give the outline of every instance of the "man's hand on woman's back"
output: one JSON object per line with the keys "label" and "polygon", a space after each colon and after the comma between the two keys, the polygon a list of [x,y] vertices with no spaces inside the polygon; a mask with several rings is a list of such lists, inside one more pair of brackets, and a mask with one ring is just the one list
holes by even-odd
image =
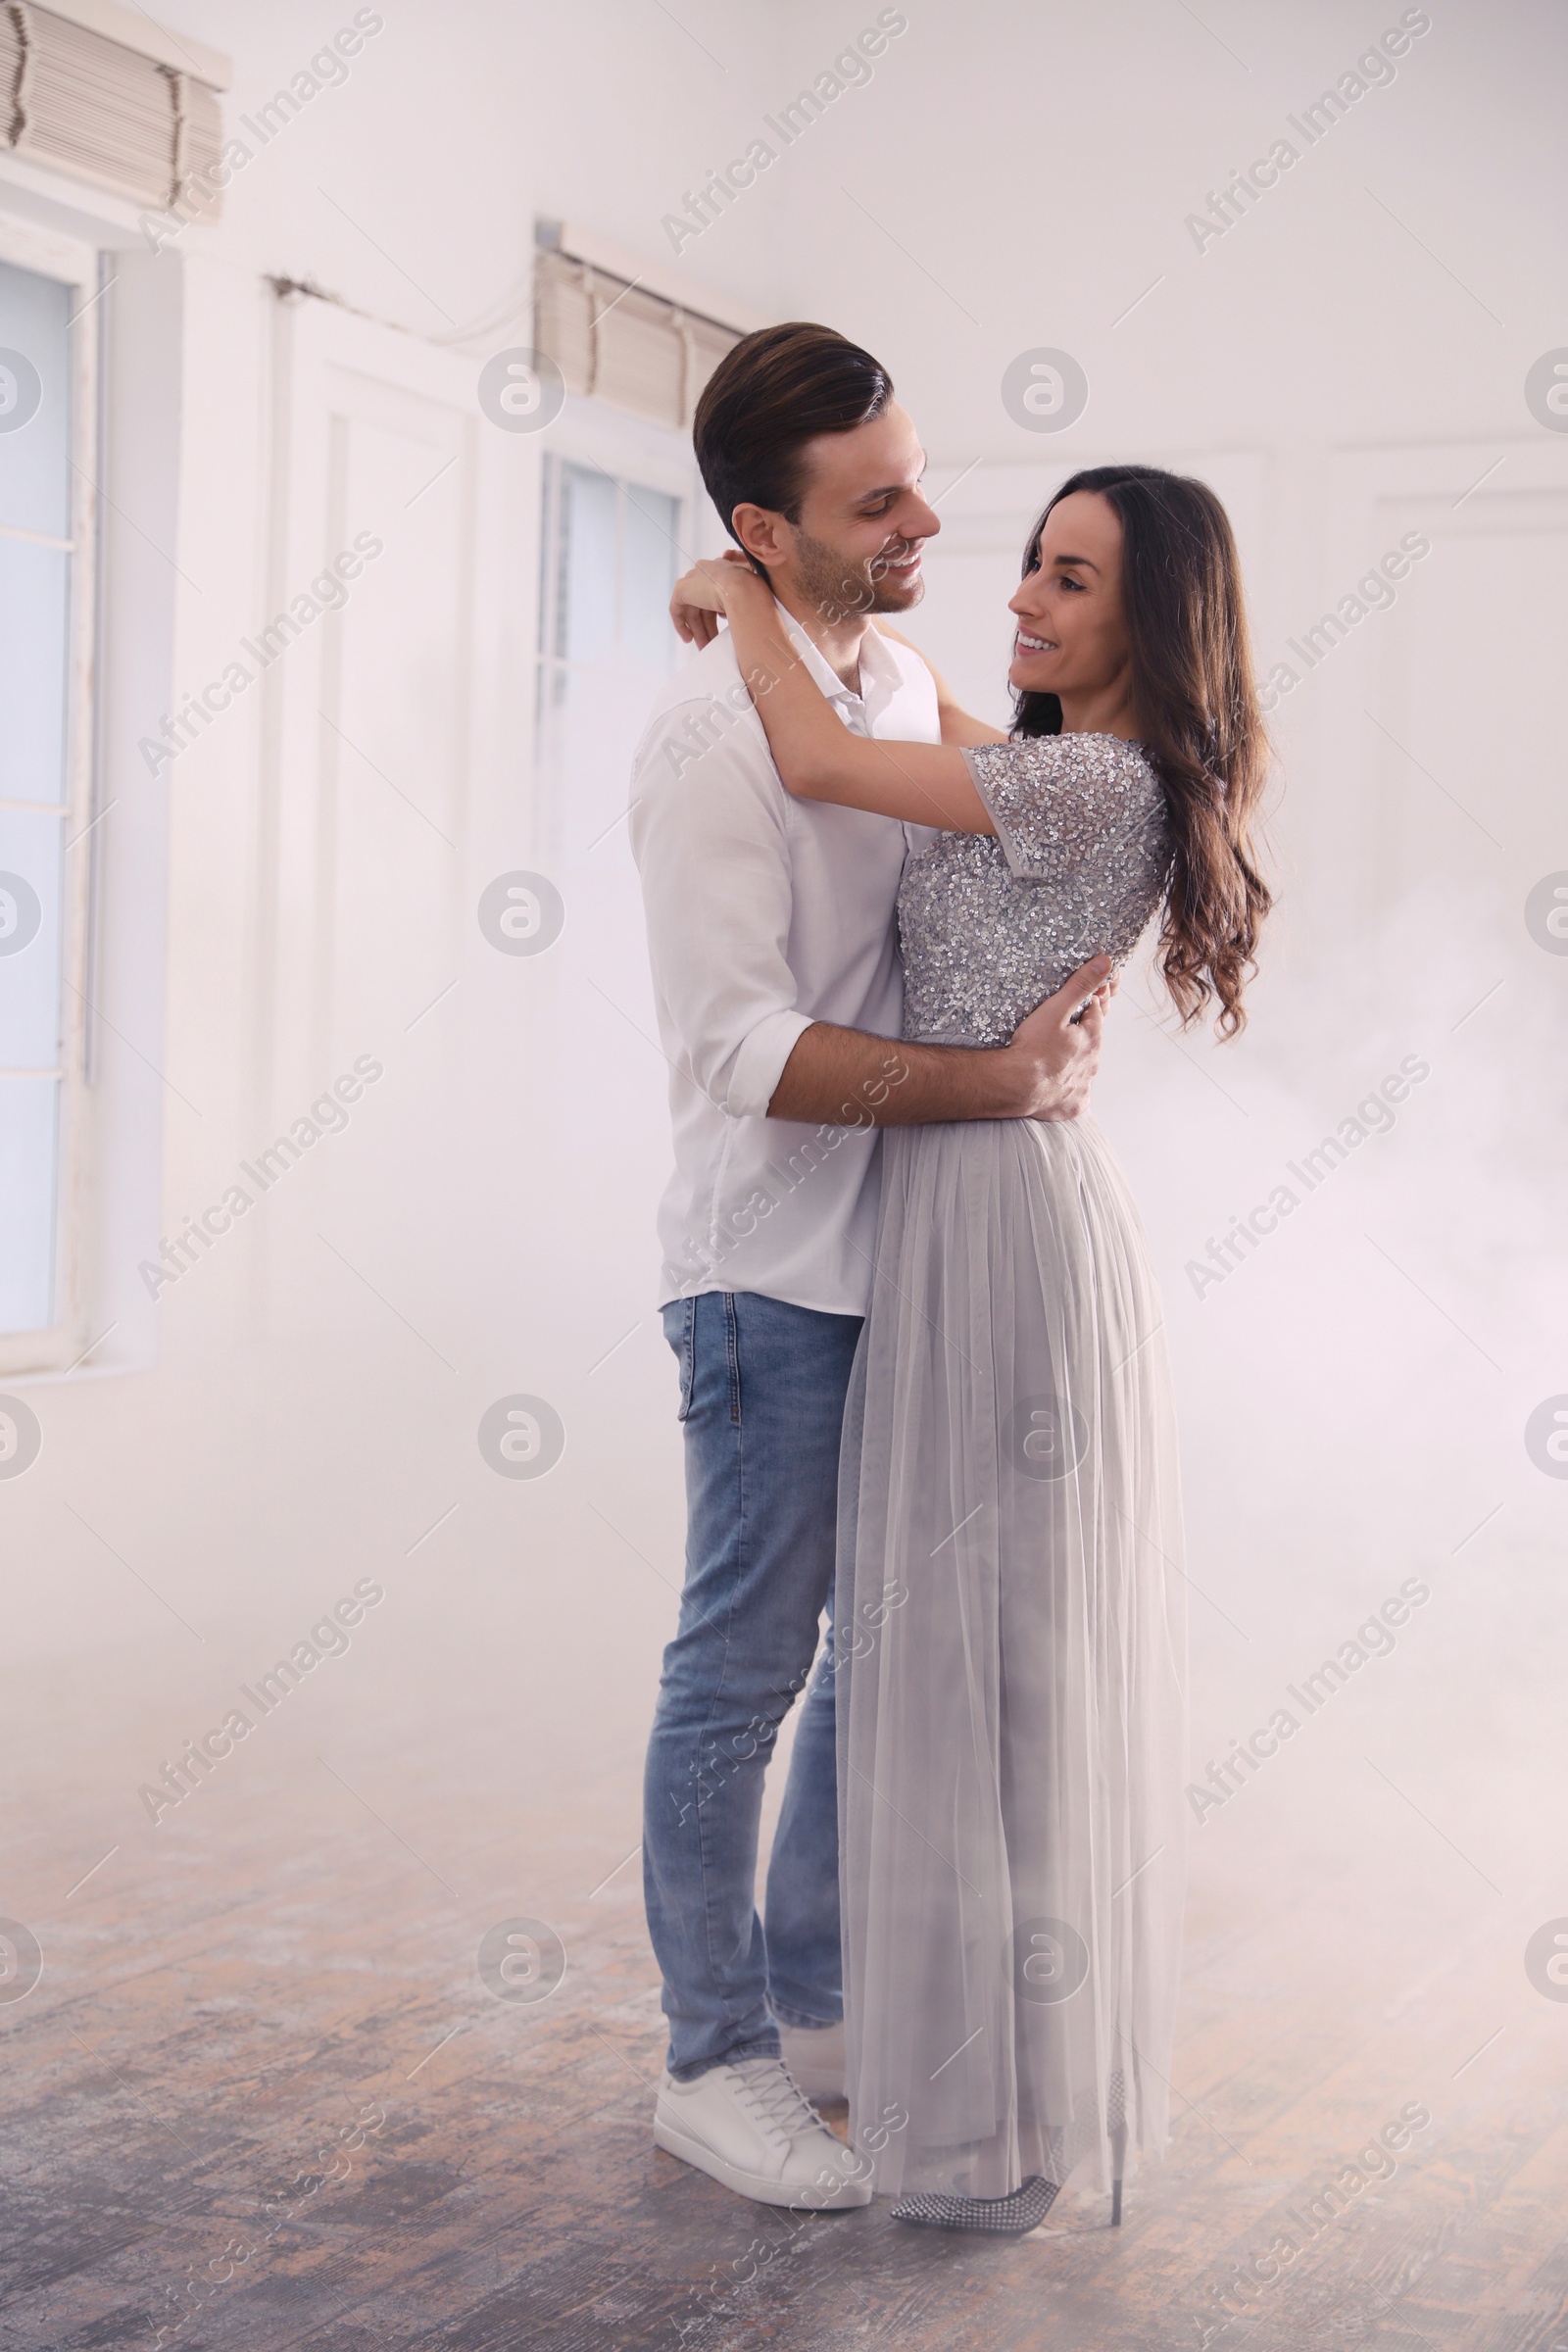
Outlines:
{"label": "man's hand on woman's back", "polygon": [[1036,1007],[1017,1028],[1005,1053],[1016,1059],[1025,1106],[1016,1114],[1052,1121],[1076,1119],[1088,1109],[1091,1085],[1098,1070],[1104,1016],[1117,984],[1106,956],[1096,956],[1072,975],[1062,988]]}

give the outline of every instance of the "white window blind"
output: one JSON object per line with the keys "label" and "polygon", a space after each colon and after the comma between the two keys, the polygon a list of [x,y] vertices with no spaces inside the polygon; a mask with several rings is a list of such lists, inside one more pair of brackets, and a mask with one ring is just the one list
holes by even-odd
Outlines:
{"label": "white window blind", "polygon": [[565,251],[542,250],[536,255],[534,346],[557,362],[568,392],[593,396],[676,430],[689,430],[699,397],[721,358],[741,339],[741,331]]}
{"label": "white window blind", "polygon": [[[186,194],[191,179],[219,160],[222,124],[216,89],[207,80],[87,24],[25,0],[7,0],[0,7],[0,133],[10,150],[158,208],[172,210]],[[204,217],[217,218],[217,199],[203,195]],[[100,8],[94,13],[114,20],[120,12]]]}

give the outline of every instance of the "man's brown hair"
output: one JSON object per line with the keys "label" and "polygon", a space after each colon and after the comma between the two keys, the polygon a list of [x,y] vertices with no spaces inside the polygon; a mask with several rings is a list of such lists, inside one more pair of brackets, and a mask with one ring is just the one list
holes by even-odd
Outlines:
{"label": "man's brown hair", "polygon": [[805,489],[804,445],[820,434],[850,431],[881,415],[894,394],[891,377],[867,352],[826,326],[797,321],[762,329],[744,338],[722,359],[700,399],[694,422],[694,445],[703,478],[719,515],[733,538],[732,514],[737,505],[750,502],[798,522]]}

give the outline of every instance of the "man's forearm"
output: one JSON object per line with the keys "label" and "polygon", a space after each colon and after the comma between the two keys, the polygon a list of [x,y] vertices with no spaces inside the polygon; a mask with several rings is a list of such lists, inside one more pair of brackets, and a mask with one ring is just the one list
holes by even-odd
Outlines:
{"label": "man's forearm", "polygon": [[910,1045],[817,1021],[797,1040],[768,1106],[768,1116],[802,1123],[855,1126],[933,1123],[1029,1116],[1030,1093],[1013,1050]]}
{"label": "man's forearm", "polygon": [[866,1126],[1022,1118],[1072,1121],[1085,1111],[1098,1062],[1105,1005],[1114,987],[1109,958],[1097,954],[1020,1022],[1008,1046],[990,1049],[911,1045],[817,1021],[799,1036],[768,1105],[768,1116],[802,1123]]}

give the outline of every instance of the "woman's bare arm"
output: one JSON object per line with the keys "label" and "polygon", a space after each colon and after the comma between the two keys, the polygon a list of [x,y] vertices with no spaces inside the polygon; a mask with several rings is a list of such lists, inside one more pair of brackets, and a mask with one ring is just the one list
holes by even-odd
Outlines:
{"label": "woman's bare arm", "polygon": [[[720,587],[740,667],[765,728],[774,761],[787,788],[799,796],[859,808],[896,819],[948,830],[991,834],[995,829],[960,753],[955,746],[859,737],[846,728],[796,654],[767,584],[737,566],[723,566]],[[704,566],[711,578],[719,566]]]}
{"label": "woman's bare arm", "polygon": [[[941,742],[961,746],[1009,741],[1008,735],[961,708],[944,676],[925,653],[882,616],[873,615],[873,623],[881,634],[905,646],[926,666],[937,692]],[[718,633],[723,602],[701,566],[683,575],[669,601],[672,621],[682,642],[704,649]],[[735,566],[740,561],[730,550],[719,561]]]}

